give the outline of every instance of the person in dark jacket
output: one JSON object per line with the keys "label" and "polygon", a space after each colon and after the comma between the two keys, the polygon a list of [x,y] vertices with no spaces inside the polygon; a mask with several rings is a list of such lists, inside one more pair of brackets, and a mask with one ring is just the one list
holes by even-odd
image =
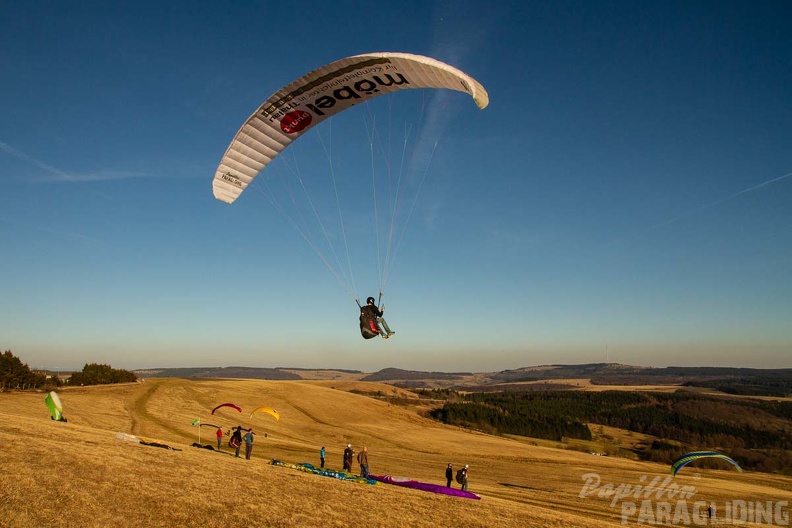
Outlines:
{"label": "person in dark jacket", "polygon": [[463,469],[461,490],[463,491],[467,491],[468,489],[468,470],[469,466],[465,465]]}
{"label": "person in dark jacket", "polygon": [[239,457],[239,454],[242,442],[242,430],[248,431],[247,429],[243,429],[239,424],[234,430],[229,441],[229,445],[235,449],[235,457]]}
{"label": "person in dark jacket", "polygon": [[348,472],[352,472],[352,464],[354,457],[354,452],[350,444],[348,444],[343,453],[343,470]]}
{"label": "person in dark jacket", "polygon": [[368,297],[365,305],[361,307],[360,323],[361,331],[365,338],[367,334],[371,337],[378,335],[386,339],[396,333],[391,331],[383,317],[384,307],[381,309],[376,306],[374,297]]}
{"label": "person in dark jacket", "polygon": [[446,469],[445,474],[447,482],[447,487],[450,488],[452,487],[453,473],[452,463],[449,463]]}

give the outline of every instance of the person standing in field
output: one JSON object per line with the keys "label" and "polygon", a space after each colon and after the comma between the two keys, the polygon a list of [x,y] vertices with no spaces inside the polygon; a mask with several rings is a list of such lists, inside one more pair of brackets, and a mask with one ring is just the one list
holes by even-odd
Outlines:
{"label": "person standing in field", "polygon": [[354,456],[354,452],[352,448],[351,449],[351,444],[348,444],[343,453],[343,470],[348,472],[352,472],[352,463]]}
{"label": "person standing in field", "polygon": [[325,463],[326,453],[324,445],[320,450],[319,454],[320,458],[320,468],[324,468],[325,467]]}
{"label": "person standing in field", "polygon": [[216,433],[217,445],[217,449],[220,450],[223,436],[223,433],[222,428],[218,427]]}
{"label": "person standing in field", "polygon": [[452,465],[450,462],[447,467],[445,472],[445,476],[447,481],[447,487],[450,488],[452,487],[453,474],[453,470]]}
{"label": "person standing in field", "polygon": [[462,470],[460,470],[461,474],[461,480],[459,474],[457,477],[458,481],[462,484],[461,489],[463,491],[467,491],[468,487],[468,472],[469,466],[466,464]]}
{"label": "person standing in field", "polygon": [[239,457],[240,450],[242,441],[242,432],[243,428],[239,424],[234,430],[231,436],[229,443],[230,446],[235,449],[235,457]]}
{"label": "person standing in field", "polygon": [[367,448],[364,446],[362,451],[358,454],[357,459],[360,466],[360,476],[367,479],[369,475],[369,468],[367,454]]}
{"label": "person standing in field", "polygon": [[254,433],[252,429],[244,435],[243,439],[245,443],[245,456],[246,460],[250,460],[252,452],[254,437]]}

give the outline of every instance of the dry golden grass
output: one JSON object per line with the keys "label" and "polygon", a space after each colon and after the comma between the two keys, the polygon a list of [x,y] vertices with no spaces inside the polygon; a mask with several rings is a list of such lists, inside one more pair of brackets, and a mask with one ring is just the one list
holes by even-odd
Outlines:
{"label": "dry golden grass", "polygon": [[[549,447],[524,439],[495,437],[445,426],[422,418],[408,409],[347,392],[350,388],[391,393],[391,386],[345,380],[341,382],[151,379],[142,383],[108,387],[71,388],[60,391],[68,424],[50,421],[42,393],[0,393],[0,444],[3,450],[0,477],[0,527],[166,526],[205,527],[223,526],[388,527],[464,526],[469,527],[621,526],[620,508],[611,506],[611,498],[579,497],[585,473],[597,472],[604,483],[637,484],[642,476],[667,476],[666,466]],[[470,490],[482,496],[481,502],[384,485],[373,486],[331,479],[268,464],[271,459],[317,463],[319,447],[326,446],[329,467],[340,468],[342,449],[348,441],[358,449],[369,447],[371,471],[443,484],[446,463],[470,464]],[[681,485],[695,485],[697,500],[724,502],[734,500],[792,500],[792,478],[754,473],[706,470],[698,480],[693,470],[675,480]],[[198,428],[189,424],[196,418],[228,428],[240,424],[258,432],[251,461],[189,446],[197,439]],[[282,414],[279,423],[267,415],[248,416],[226,408],[210,417],[210,408],[230,400],[246,410],[269,404]],[[173,451],[115,440],[118,431],[149,437],[182,450]],[[202,443],[214,442],[213,431],[203,428]]]}

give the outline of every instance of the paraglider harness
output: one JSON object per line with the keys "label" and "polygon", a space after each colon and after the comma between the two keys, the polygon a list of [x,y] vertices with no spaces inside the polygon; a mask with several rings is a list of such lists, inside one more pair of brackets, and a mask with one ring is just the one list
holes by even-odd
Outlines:
{"label": "paraglider harness", "polygon": [[241,428],[236,428],[232,434],[229,442],[229,446],[236,449],[241,445],[242,437]]}
{"label": "paraglider harness", "polygon": [[465,468],[457,470],[457,471],[455,479],[456,479],[457,483],[462,484],[464,484]]}
{"label": "paraglider harness", "polygon": [[[357,298],[355,300],[360,310],[360,328],[361,334],[364,339],[370,339],[379,336],[381,333],[377,319],[377,315],[370,308],[366,308],[370,305],[362,305]],[[377,306],[380,304],[382,296],[382,292],[380,291]]]}

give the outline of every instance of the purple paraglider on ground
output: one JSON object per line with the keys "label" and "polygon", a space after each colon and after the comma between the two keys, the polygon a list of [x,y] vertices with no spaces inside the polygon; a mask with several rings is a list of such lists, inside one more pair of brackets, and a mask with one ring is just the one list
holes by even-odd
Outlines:
{"label": "purple paraglider on ground", "polygon": [[409,479],[393,477],[386,475],[377,476],[375,475],[369,475],[369,478],[381,482],[419,490],[465,498],[480,500],[481,497],[473,493],[452,488],[443,485],[427,483]]}

